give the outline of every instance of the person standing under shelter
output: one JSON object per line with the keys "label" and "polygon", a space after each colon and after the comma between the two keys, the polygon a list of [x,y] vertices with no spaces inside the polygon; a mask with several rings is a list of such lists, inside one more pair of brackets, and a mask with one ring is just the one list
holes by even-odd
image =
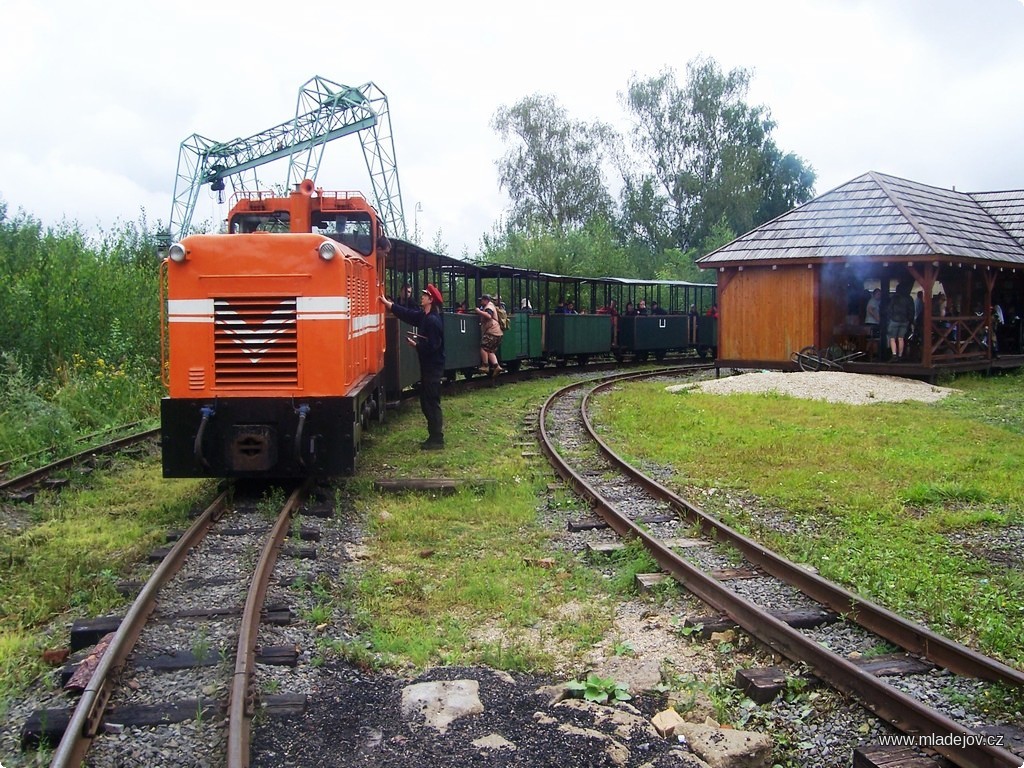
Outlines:
{"label": "person standing under shelter", "polygon": [[433,284],[428,284],[421,294],[419,308],[412,309],[390,300],[382,295],[378,300],[400,320],[416,327],[416,331],[407,334],[407,342],[416,349],[420,367],[420,382],[419,389],[421,409],[426,419],[428,431],[428,439],[419,445],[422,450],[439,450],[444,448],[443,419],[441,404],[441,385],[444,378],[445,364],[445,351],[443,321],[443,295]]}
{"label": "person standing under shelter", "polygon": [[914,301],[910,295],[910,288],[906,283],[902,283],[897,286],[896,292],[890,304],[887,330],[892,358],[895,362],[902,362],[906,349],[906,341],[914,315],[915,308]]}
{"label": "person standing under shelter", "polygon": [[479,305],[475,310],[480,320],[481,346],[481,365],[478,372],[494,376],[504,371],[497,358],[497,351],[503,336],[503,331],[498,320],[497,310],[488,294],[484,294],[480,297]]}
{"label": "person standing under shelter", "polygon": [[865,311],[864,324],[867,330],[869,352],[873,348],[877,354],[878,359],[882,359],[882,353],[879,348],[880,342],[881,293],[881,288],[876,288],[871,292],[865,307]]}

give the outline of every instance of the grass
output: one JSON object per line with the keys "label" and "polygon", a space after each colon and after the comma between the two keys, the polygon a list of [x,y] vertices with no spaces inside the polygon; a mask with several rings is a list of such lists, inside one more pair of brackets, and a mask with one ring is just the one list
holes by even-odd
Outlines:
{"label": "grass", "polygon": [[[948,533],[1022,524],[1024,495],[1021,484],[1024,377],[959,379],[963,394],[937,404],[837,406],[772,396],[666,395],[658,384],[621,388],[598,403],[607,439],[636,460],[673,466],[681,486],[729,491],[707,496],[704,506],[781,552],[816,565],[826,575],[890,607],[925,619],[935,628],[1021,667],[1019,637],[1024,636],[1021,573],[970,556],[950,541]],[[644,557],[628,548],[610,565],[618,572],[608,579],[570,555],[552,553],[548,533],[536,519],[540,506],[585,515],[587,505],[564,490],[549,491],[550,471],[541,457],[523,457],[524,414],[533,414],[561,379],[492,388],[444,401],[447,449],[439,453],[418,450],[426,428],[415,402],[388,416],[387,429],[371,431],[360,455],[360,472],[344,490],[367,520],[368,561],[341,581],[308,583],[317,600],[306,619],[318,624],[341,602],[354,618],[356,634],[342,641],[324,636],[314,658],[317,665],[340,655],[368,668],[480,663],[511,671],[549,672],[567,668],[611,631],[616,596],[631,590],[633,574],[650,568]],[[69,615],[99,615],[122,606],[113,584],[174,526],[180,526],[206,483],[162,480],[156,458],[90,479],[91,485],[40,496],[19,533],[0,533],[0,701],[40,673],[40,649],[67,642],[55,636]],[[451,497],[417,493],[385,495],[373,490],[374,477],[447,477],[471,481]],[[737,495],[756,498],[782,512],[803,536],[766,531],[755,514],[715,501]]]}
{"label": "grass", "polygon": [[[718,396],[694,392],[672,395],[655,383],[614,390],[596,406],[612,447],[635,462],[652,462],[674,469],[677,488],[725,489],[731,493],[708,495],[703,506],[726,522],[791,558],[815,565],[823,575],[896,611],[924,620],[933,628],[1020,667],[1024,661],[1024,610],[1020,605],[1024,578],[1019,571],[986,561],[952,542],[949,533],[987,528],[996,529],[1024,524],[1024,388],[1024,375],[970,376],[954,382],[962,393],[935,404],[912,403],[857,406],[801,400],[775,394]],[[722,499],[750,495],[782,513],[800,537],[763,526],[749,508]]]}
{"label": "grass", "polygon": [[515,443],[521,439],[523,413],[536,412],[553,385],[551,381],[497,388],[445,403],[446,451],[424,453],[417,449],[424,422],[417,409],[408,407],[394,417],[387,432],[374,434],[360,458],[365,476],[451,477],[474,482],[453,495],[440,498],[429,494],[377,495],[366,479],[356,483],[361,504],[369,517],[374,567],[367,568],[349,592],[351,608],[379,664],[408,663],[414,665],[488,663],[503,669],[550,670],[558,661],[548,648],[554,644],[583,649],[602,636],[610,621],[610,605],[594,596],[598,582],[591,570],[578,568],[572,558],[551,555],[547,534],[536,522],[537,499],[545,497],[550,475],[538,459],[524,458]]}
{"label": "grass", "polygon": [[0,533],[0,698],[35,678],[44,669],[40,652],[48,646],[61,647],[67,640],[47,634],[55,619],[72,611],[76,615],[106,615],[125,603],[116,590],[116,579],[162,540],[168,527],[183,524],[199,483],[162,480],[157,456],[142,462],[129,462],[114,471],[97,474],[89,487],[70,486],[59,493],[41,493],[31,507],[18,508],[24,524],[20,530]]}
{"label": "grass", "polygon": [[[415,402],[390,415],[388,429],[371,431],[360,457],[360,473],[346,491],[367,514],[372,561],[360,575],[341,584],[309,583],[317,602],[305,618],[317,624],[328,617],[330,608],[343,601],[356,618],[360,636],[347,642],[324,640],[317,649],[317,663],[341,654],[365,666],[482,663],[509,670],[548,671],[562,659],[554,647],[584,650],[603,637],[611,622],[612,608],[599,576],[568,557],[552,557],[545,532],[535,520],[538,499],[546,496],[550,475],[540,459],[521,456],[523,413],[535,412],[552,387],[551,381],[495,389],[444,403],[448,449],[437,453],[418,450],[425,426]],[[0,539],[0,702],[41,673],[40,650],[65,644],[64,625],[67,615],[100,615],[124,606],[114,587],[117,578],[161,540],[167,528],[183,525],[188,510],[208,484],[197,481],[163,481],[156,458],[95,477],[90,487],[40,495],[20,533],[4,533]],[[465,490],[443,499],[426,494],[383,496],[374,491],[369,478],[380,476],[448,476],[475,481]],[[582,504],[562,491],[555,503],[571,509]]]}

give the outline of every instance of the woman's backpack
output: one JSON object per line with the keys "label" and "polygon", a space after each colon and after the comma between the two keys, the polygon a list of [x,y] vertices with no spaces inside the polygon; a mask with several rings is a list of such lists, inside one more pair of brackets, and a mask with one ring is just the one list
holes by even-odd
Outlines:
{"label": "woman's backpack", "polygon": [[510,326],[510,321],[509,316],[505,308],[500,305],[496,305],[497,320],[502,331],[508,330]]}

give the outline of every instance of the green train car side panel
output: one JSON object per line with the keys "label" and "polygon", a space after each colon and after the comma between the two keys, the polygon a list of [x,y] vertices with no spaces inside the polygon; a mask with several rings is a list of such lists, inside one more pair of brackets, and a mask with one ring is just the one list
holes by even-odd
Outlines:
{"label": "green train car side panel", "polygon": [[414,385],[419,379],[419,365],[416,351],[405,342],[405,334],[415,328],[403,323],[392,315],[387,315],[385,319],[386,346],[385,385],[387,392],[392,395]]}
{"label": "green train car side panel", "polygon": [[468,314],[446,313],[444,319],[446,370],[458,370],[466,368],[477,368],[480,364],[480,332],[477,314]]}
{"label": "green train car side panel", "polygon": [[510,316],[510,328],[505,331],[499,350],[499,358],[505,361],[517,359],[525,359],[538,358],[543,355],[543,316],[518,313]]}
{"label": "green train car side panel", "polygon": [[717,341],[718,337],[717,329],[718,323],[718,318],[706,316],[702,316],[698,319],[697,338],[698,345],[712,347],[718,347]]}
{"label": "green train car side panel", "polygon": [[552,315],[546,318],[547,322],[546,349],[548,353],[558,356],[587,354],[586,355],[607,353],[611,351],[612,329],[612,318],[608,315]]}
{"label": "green train car side panel", "polygon": [[621,348],[637,351],[666,350],[685,347],[689,343],[691,318],[686,315],[653,315],[649,316],[636,316],[619,318],[618,342]]}

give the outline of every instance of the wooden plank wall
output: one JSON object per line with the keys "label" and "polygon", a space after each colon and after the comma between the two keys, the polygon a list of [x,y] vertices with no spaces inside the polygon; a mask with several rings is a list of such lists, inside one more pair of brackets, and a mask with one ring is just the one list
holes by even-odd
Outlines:
{"label": "wooden plank wall", "polygon": [[719,289],[719,359],[754,360],[769,362],[790,362],[792,353],[808,345],[821,343],[816,331],[817,271],[802,265],[798,267],[762,268],[747,268],[732,273],[725,290]]}

